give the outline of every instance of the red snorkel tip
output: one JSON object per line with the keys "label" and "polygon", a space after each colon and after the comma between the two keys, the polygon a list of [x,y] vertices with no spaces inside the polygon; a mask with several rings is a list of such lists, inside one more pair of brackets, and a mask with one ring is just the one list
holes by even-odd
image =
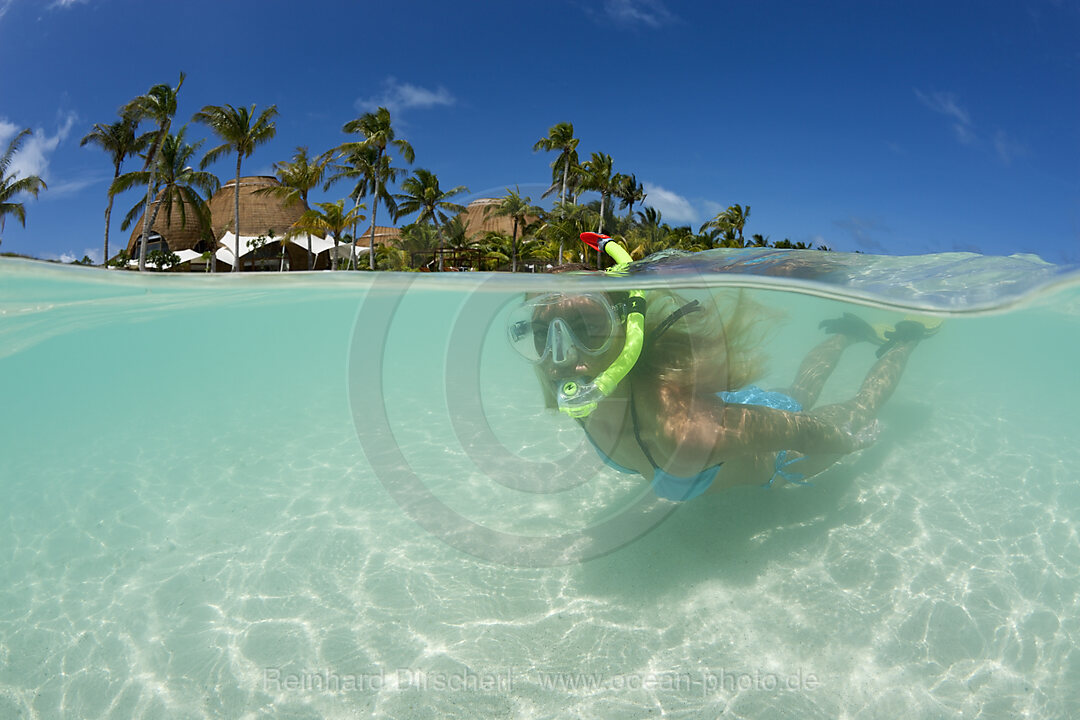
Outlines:
{"label": "red snorkel tip", "polygon": [[608,236],[593,232],[585,232],[580,234],[581,241],[595,250],[599,251],[599,246],[600,240],[610,238]]}

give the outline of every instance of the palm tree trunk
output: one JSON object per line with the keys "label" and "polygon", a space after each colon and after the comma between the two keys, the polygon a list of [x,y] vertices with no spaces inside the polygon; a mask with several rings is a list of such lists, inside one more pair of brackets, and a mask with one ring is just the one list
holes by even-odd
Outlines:
{"label": "palm tree trunk", "polygon": [[150,209],[152,201],[153,184],[155,179],[155,172],[151,169],[147,189],[147,197],[143,217],[143,224],[142,233],[140,238],[139,257],[139,261],[138,266],[139,272],[145,272],[145,267],[146,247],[148,228],[151,224],[148,224]]}
{"label": "palm tree trunk", "polygon": [[[150,214],[148,226],[152,228],[158,215],[163,202],[153,202],[153,208]],[[143,254],[140,259],[140,261],[145,267],[145,229],[144,231],[144,243],[142,247]],[[144,223],[146,219],[144,212]],[[147,225],[143,224],[145,228]]]}
{"label": "palm tree trunk", "polygon": [[444,247],[444,241],[441,228],[437,228],[437,247],[439,251],[439,256],[438,269],[440,272],[444,271],[444,255],[443,251]]}
{"label": "palm tree trunk", "polygon": [[311,238],[310,233],[306,233],[307,243],[307,270],[310,271],[313,269],[313,256],[311,244]]}
{"label": "palm tree trunk", "polygon": [[156,165],[162,143],[169,130],[169,122],[159,126],[158,136],[153,147],[152,157],[148,157],[144,169],[149,170],[149,176],[147,188],[147,197],[144,210],[142,235],[140,239],[139,264],[139,271],[144,273],[148,227],[153,226],[147,224],[147,216],[151,208],[153,187],[156,177]]}
{"label": "palm tree trunk", "polygon": [[108,249],[109,247],[109,230],[111,214],[114,199],[111,195],[105,213],[105,230],[104,243],[103,266],[107,267],[109,259]]}
{"label": "palm tree trunk", "polygon": [[238,156],[236,170],[236,178],[234,188],[234,224],[233,228],[235,235],[234,249],[235,253],[233,272],[240,272],[241,266],[239,248],[240,233],[239,224],[239,195],[241,164],[242,156],[238,150]]}
{"label": "palm tree trunk", "polygon": [[512,259],[511,272],[516,272],[517,262],[517,228],[518,226],[516,217],[515,219],[514,217],[512,229]]}
{"label": "palm tree trunk", "polygon": [[569,172],[569,157],[566,157],[564,164],[560,197],[560,202],[564,204],[566,199],[567,179]]}
{"label": "palm tree trunk", "polygon": [[[103,266],[107,268],[109,260],[109,252],[108,254],[111,215],[114,199],[113,195],[109,193],[109,199],[105,213],[105,224]],[[120,163],[115,164],[114,182],[119,177],[121,168]]]}
{"label": "palm tree trunk", "polygon": [[379,198],[379,182],[376,178],[375,192],[373,197],[372,212],[372,221],[369,243],[369,269],[375,271],[374,239],[375,235],[375,223]]}

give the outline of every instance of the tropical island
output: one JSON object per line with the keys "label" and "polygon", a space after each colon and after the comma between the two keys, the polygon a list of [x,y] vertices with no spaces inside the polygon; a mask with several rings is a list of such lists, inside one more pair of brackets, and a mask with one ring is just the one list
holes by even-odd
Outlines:
{"label": "tropical island", "polygon": [[[551,208],[542,207],[513,187],[500,197],[476,199],[464,206],[454,201],[470,191],[464,185],[443,189],[437,174],[421,167],[406,169],[416,161],[414,148],[396,133],[389,110],[384,106],[343,123],[343,142],[318,154],[298,146],[290,159],[274,162],[274,176],[242,176],[243,161],[275,136],[276,107],[206,105],[185,124],[176,123],[177,101],[186,76],[182,72],[176,85],[159,84],[121,106],[115,122],[94,124],[80,144],[100,148],[110,158],[114,172],[106,197],[103,267],[141,271],[222,272],[308,270],[483,271],[540,272],[568,264],[599,267],[604,260],[577,242],[581,232],[595,231],[619,238],[635,260],[668,248],[692,252],[716,248],[762,247],[830,250],[744,232],[751,206],[732,204],[698,228],[665,224],[660,212],[646,205],[647,194],[633,173],[617,172],[611,156],[599,151],[582,161],[572,123],[557,123],[533,144],[533,150],[554,153],[550,185],[541,197],[554,197]],[[0,232],[8,216],[26,226],[24,197],[49,191],[43,179],[8,172],[20,144],[32,132],[28,128],[15,135],[0,158]],[[141,198],[125,213],[120,229],[132,231],[124,249],[110,254],[110,228],[115,197],[136,190]],[[205,169],[220,159],[235,159],[235,175],[224,182]],[[343,188],[345,196],[335,202],[308,203],[310,191]],[[189,140],[190,124],[206,127],[217,144],[203,151],[206,140]],[[141,169],[124,172],[125,161],[141,160]],[[393,225],[376,224],[382,209]],[[87,256],[74,264],[94,264]],[[583,201],[585,192],[600,198]]]}

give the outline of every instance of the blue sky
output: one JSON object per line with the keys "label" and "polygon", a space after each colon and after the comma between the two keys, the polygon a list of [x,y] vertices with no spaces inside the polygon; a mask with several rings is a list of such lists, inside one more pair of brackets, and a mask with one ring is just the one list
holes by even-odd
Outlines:
{"label": "blue sky", "polygon": [[[1080,262],[1080,3],[1076,0],[782,2],[778,0],[703,3],[650,0],[566,0],[475,3],[189,0],[181,4],[131,0],[0,0],[0,144],[24,126],[34,130],[14,166],[43,176],[50,188],[27,204],[27,227],[8,220],[0,249],[46,257],[100,257],[110,162],[101,150],[79,147],[79,140],[95,122],[111,122],[123,102],[186,71],[178,120],[183,123],[206,104],[278,105],[277,137],[244,162],[244,174],[268,174],[300,144],[318,153],[343,141],[342,124],[379,104],[390,106],[398,132],[416,148],[416,164],[436,172],[444,187],[467,185],[471,197],[492,196],[515,184],[537,201],[550,176],[549,157],[530,148],[555,122],[574,122],[583,160],[594,150],[613,155],[616,172],[635,173],[668,223],[698,226],[732,202],[752,206],[747,232],[827,244],[835,249],[900,254],[969,250],[991,254],[1036,253],[1053,262]],[[118,197],[112,232],[113,250],[128,240],[119,220],[137,197]],[[229,159],[209,168],[224,180],[232,176],[235,165]],[[336,200],[348,191],[343,184],[311,199]],[[188,134],[207,138],[205,129],[193,125]]]}

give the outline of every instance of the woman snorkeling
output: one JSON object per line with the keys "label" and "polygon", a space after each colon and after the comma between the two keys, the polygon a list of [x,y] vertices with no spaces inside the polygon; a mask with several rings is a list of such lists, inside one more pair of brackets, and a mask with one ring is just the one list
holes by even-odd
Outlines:
{"label": "woman snorkeling", "polygon": [[[909,356],[920,340],[933,333],[924,324],[906,319],[882,334],[852,313],[820,324],[828,337],[804,357],[792,386],[781,392],[767,392],[751,384],[762,363],[758,350],[768,312],[737,291],[725,296],[708,292],[652,290],[585,294],[551,293],[529,298],[510,318],[509,333],[513,347],[533,362],[548,404],[577,419],[605,462],[621,471],[642,474],[659,497],[679,502],[736,485],[802,483],[847,454],[872,444],[877,434],[876,414],[895,390]],[[877,359],[855,396],[844,403],[815,407],[819,394],[845,349],[860,341],[878,344]],[[584,232],[582,240],[622,264],[631,260],[623,248],[605,236]]]}

